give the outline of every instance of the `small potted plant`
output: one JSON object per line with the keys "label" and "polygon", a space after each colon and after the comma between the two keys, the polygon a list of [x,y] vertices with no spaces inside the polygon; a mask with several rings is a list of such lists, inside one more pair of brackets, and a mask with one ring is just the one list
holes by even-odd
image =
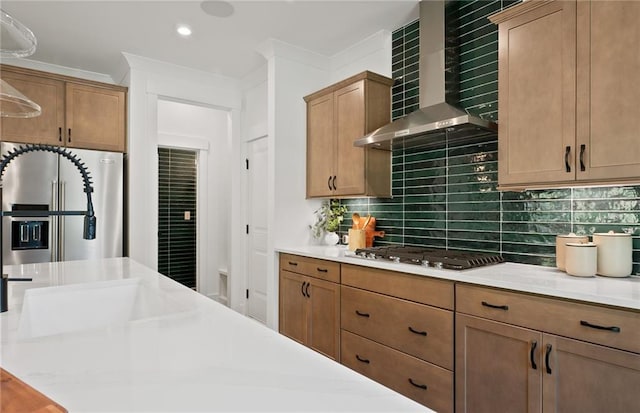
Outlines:
{"label": "small potted plant", "polygon": [[340,204],[339,200],[334,199],[324,201],[319,209],[315,211],[316,221],[311,227],[312,232],[314,239],[319,239],[324,238],[324,242],[329,245],[334,245],[338,243],[339,237],[337,233],[340,223],[344,220],[344,215],[349,209],[345,206]]}

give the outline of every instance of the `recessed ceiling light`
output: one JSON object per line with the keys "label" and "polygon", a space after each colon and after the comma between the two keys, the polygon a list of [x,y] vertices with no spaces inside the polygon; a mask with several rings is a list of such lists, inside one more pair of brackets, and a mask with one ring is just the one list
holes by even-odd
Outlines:
{"label": "recessed ceiling light", "polygon": [[234,8],[229,2],[220,0],[206,0],[201,2],[201,8],[205,13],[215,17],[227,17],[231,16],[234,12]]}
{"label": "recessed ceiling light", "polygon": [[191,35],[192,33],[192,31],[190,27],[182,24],[177,26],[176,31],[182,36],[187,37]]}

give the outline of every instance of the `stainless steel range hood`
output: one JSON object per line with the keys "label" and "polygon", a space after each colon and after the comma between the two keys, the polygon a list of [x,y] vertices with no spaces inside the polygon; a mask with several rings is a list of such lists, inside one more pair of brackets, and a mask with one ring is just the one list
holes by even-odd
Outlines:
{"label": "stainless steel range hood", "polygon": [[388,150],[397,147],[408,147],[443,142],[446,138],[450,143],[492,136],[497,132],[497,124],[469,113],[446,102],[445,74],[446,70],[445,65],[445,1],[431,1],[423,0],[419,2],[420,12],[420,36],[419,85],[420,109],[394,121],[355,141],[354,146],[365,146]]}

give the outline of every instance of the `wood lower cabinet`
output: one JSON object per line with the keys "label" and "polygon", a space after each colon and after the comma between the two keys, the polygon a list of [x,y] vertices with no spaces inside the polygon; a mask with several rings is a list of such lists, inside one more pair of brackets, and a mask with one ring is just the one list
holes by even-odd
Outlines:
{"label": "wood lower cabinet", "polygon": [[536,369],[531,365],[529,356],[532,347],[542,345],[542,333],[480,318],[456,314],[456,412],[541,412],[542,392],[542,378],[540,374],[539,358],[536,352]]}
{"label": "wood lower cabinet", "polygon": [[[389,271],[343,264],[341,271],[342,282],[341,293],[341,363],[439,412],[453,412],[453,396],[453,312],[449,309],[453,304],[453,283]],[[435,307],[433,303],[443,304],[444,308]]]}
{"label": "wood lower cabinet", "polygon": [[548,334],[544,334],[543,347],[544,354],[549,353],[549,360],[542,371],[543,381],[543,412],[620,413],[640,411],[640,355],[607,347]]}
{"label": "wood lower cabinet", "polygon": [[390,90],[393,80],[371,72],[364,72],[304,97],[307,104],[307,198],[322,197],[371,196],[386,197],[391,196],[391,151],[354,147],[353,142],[390,121]]}
{"label": "wood lower cabinet", "polygon": [[[637,411],[640,405],[640,354],[612,347],[616,339],[632,328],[626,320],[639,318],[637,313],[520,294],[487,288],[456,285],[456,302],[461,304],[456,315],[456,412],[482,412],[505,411],[532,412],[603,412],[620,413]],[[574,320],[593,320],[593,315],[599,313],[608,320],[606,324],[580,325],[587,334],[595,333],[597,344],[549,333],[548,329],[558,331],[559,325],[565,324],[562,334],[569,334],[573,329]],[[566,307],[566,317],[554,313],[553,303]]]}
{"label": "wood lower cabinet", "polygon": [[[335,282],[329,281],[306,274],[317,272],[324,275],[331,274],[329,268],[335,263],[281,254],[280,261],[280,295],[279,318],[279,332],[335,360],[339,360],[340,348],[339,336],[340,332],[340,285]],[[299,268],[302,273],[296,273],[283,268],[289,267]],[[302,264],[312,264],[306,267]]]}
{"label": "wood lower cabinet", "polygon": [[2,118],[0,126],[3,141],[22,143],[37,143],[76,148],[122,152],[126,152],[126,87],[105,84],[22,68],[2,65],[0,69],[1,78],[42,107],[42,114],[37,117],[24,119],[18,118]]}
{"label": "wood lower cabinet", "polygon": [[640,3],[632,1],[547,1],[531,0],[511,7],[489,18],[499,26],[499,184],[501,189],[515,189],[572,185],[636,182],[640,181],[640,147],[637,142],[640,125],[640,107],[631,104],[640,93],[640,60],[634,52],[640,40],[640,30],[636,22],[640,19]]}
{"label": "wood lower cabinet", "polygon": [[342,330],[341,341],[341,362],[352,369],[438,412],[448,412],[452,411],[453,372],[407,354],[345,330]]}

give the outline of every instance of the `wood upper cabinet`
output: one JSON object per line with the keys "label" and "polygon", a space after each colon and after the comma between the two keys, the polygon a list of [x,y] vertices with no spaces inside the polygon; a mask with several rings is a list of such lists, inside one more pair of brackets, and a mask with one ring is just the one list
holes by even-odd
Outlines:
{"label": "wood upper cabinet", "polygon": [[7,117],[0,118],[1,126],[1,141],[24,143],[38,143],[54,145],[64,145],[65,108],[64,104],[65,86],[63,81],[48,78],[10,71],[3,65],[0,69],[0,77],[24,95],[39,105],[42,111],[40,116],[25,119]]}
{"label": "wood upper cabinet", "polygon": [[499,72],[499,129],[498,140],[499,162],[499,186],[504,187],[517,184],[565,182],[575,179],[575,168],[573,158],[575,154],[575,88],[576,68],[575,64],[576,2],[545,2],[532,0],[512,7],[491,17],[493,23],[498,23],[499,47]]}
{"label": "wood upper cabinet", "polygon": [[67,115],[66,119],[67,133],[67,146],[70,147],[124,152],[125,144],[125,93],[121,90],[115,90],[87,85],[66,83]]}
{"label": "wood upper cabinet", "polygon": [[[279,318],[279,332],[335,360],[339,360],[340,298],[340,287],[338,283],[324,279],[327,274],[330,279],[335,273],[335,268],[337,264],[339,282],[339,264],[330,262],[285,254],[280,255],[280,295]],[[318,279],[314,274],[320,274]]]}
{"label": "wood upper cabinet", "polygon": [[[637,312],[609,308],[480,287],[456,285],[456,303],[460,303],[456,316],[456,412],[492,411],[553,412],[605,412],[619,413],[636,411],[640,405],[640,354],[636,352],[640,345],[636,339],[638,318]],[[626,351],[619,348],[628,348],[636,351]]]}
{"label": "wood upper cabinet", "polygon": [[354,147],[353,141],[390,122],[390,90],[393,80],[370,72],[364,72],[336,84],[323,89],[304,98],[307,103],[307,198],[326,197],[371,196],[387,197],[391,195],[391,152],[368,148]]}
{"label": "wood upper cabinet", "polygon": [[42,114],[37,117],[24,119],[16,118],[3,118],[1,128],[3,141],[26,143],[40,143],[77,148],[124,152],[126,148],[126,88],[21,68],[2,65],[0,77],[42,107]]}
{"label": "wood upper cabinet", "polygon": [[640,55],[637,51],[640,43],[640,1],[577,1],[577,137],[576,149],[578,160],[576,165],[577,179],[586,181],[628,179],[636,181],[640,180],[640,107],[634,102],[640,94]]}
{"label": "wood upper cabinet", "polygon": [[636,23],[640,18],[640,3],[619,1],[547,1],[529,0],[494,15],[489,19],[499,25],[499,183],[501,189],[515,189],[598,183],[636,182],[640,180],[640,109],[632,103],[640,91],[640,60],[634,52],[640,40],[640,29]]}

